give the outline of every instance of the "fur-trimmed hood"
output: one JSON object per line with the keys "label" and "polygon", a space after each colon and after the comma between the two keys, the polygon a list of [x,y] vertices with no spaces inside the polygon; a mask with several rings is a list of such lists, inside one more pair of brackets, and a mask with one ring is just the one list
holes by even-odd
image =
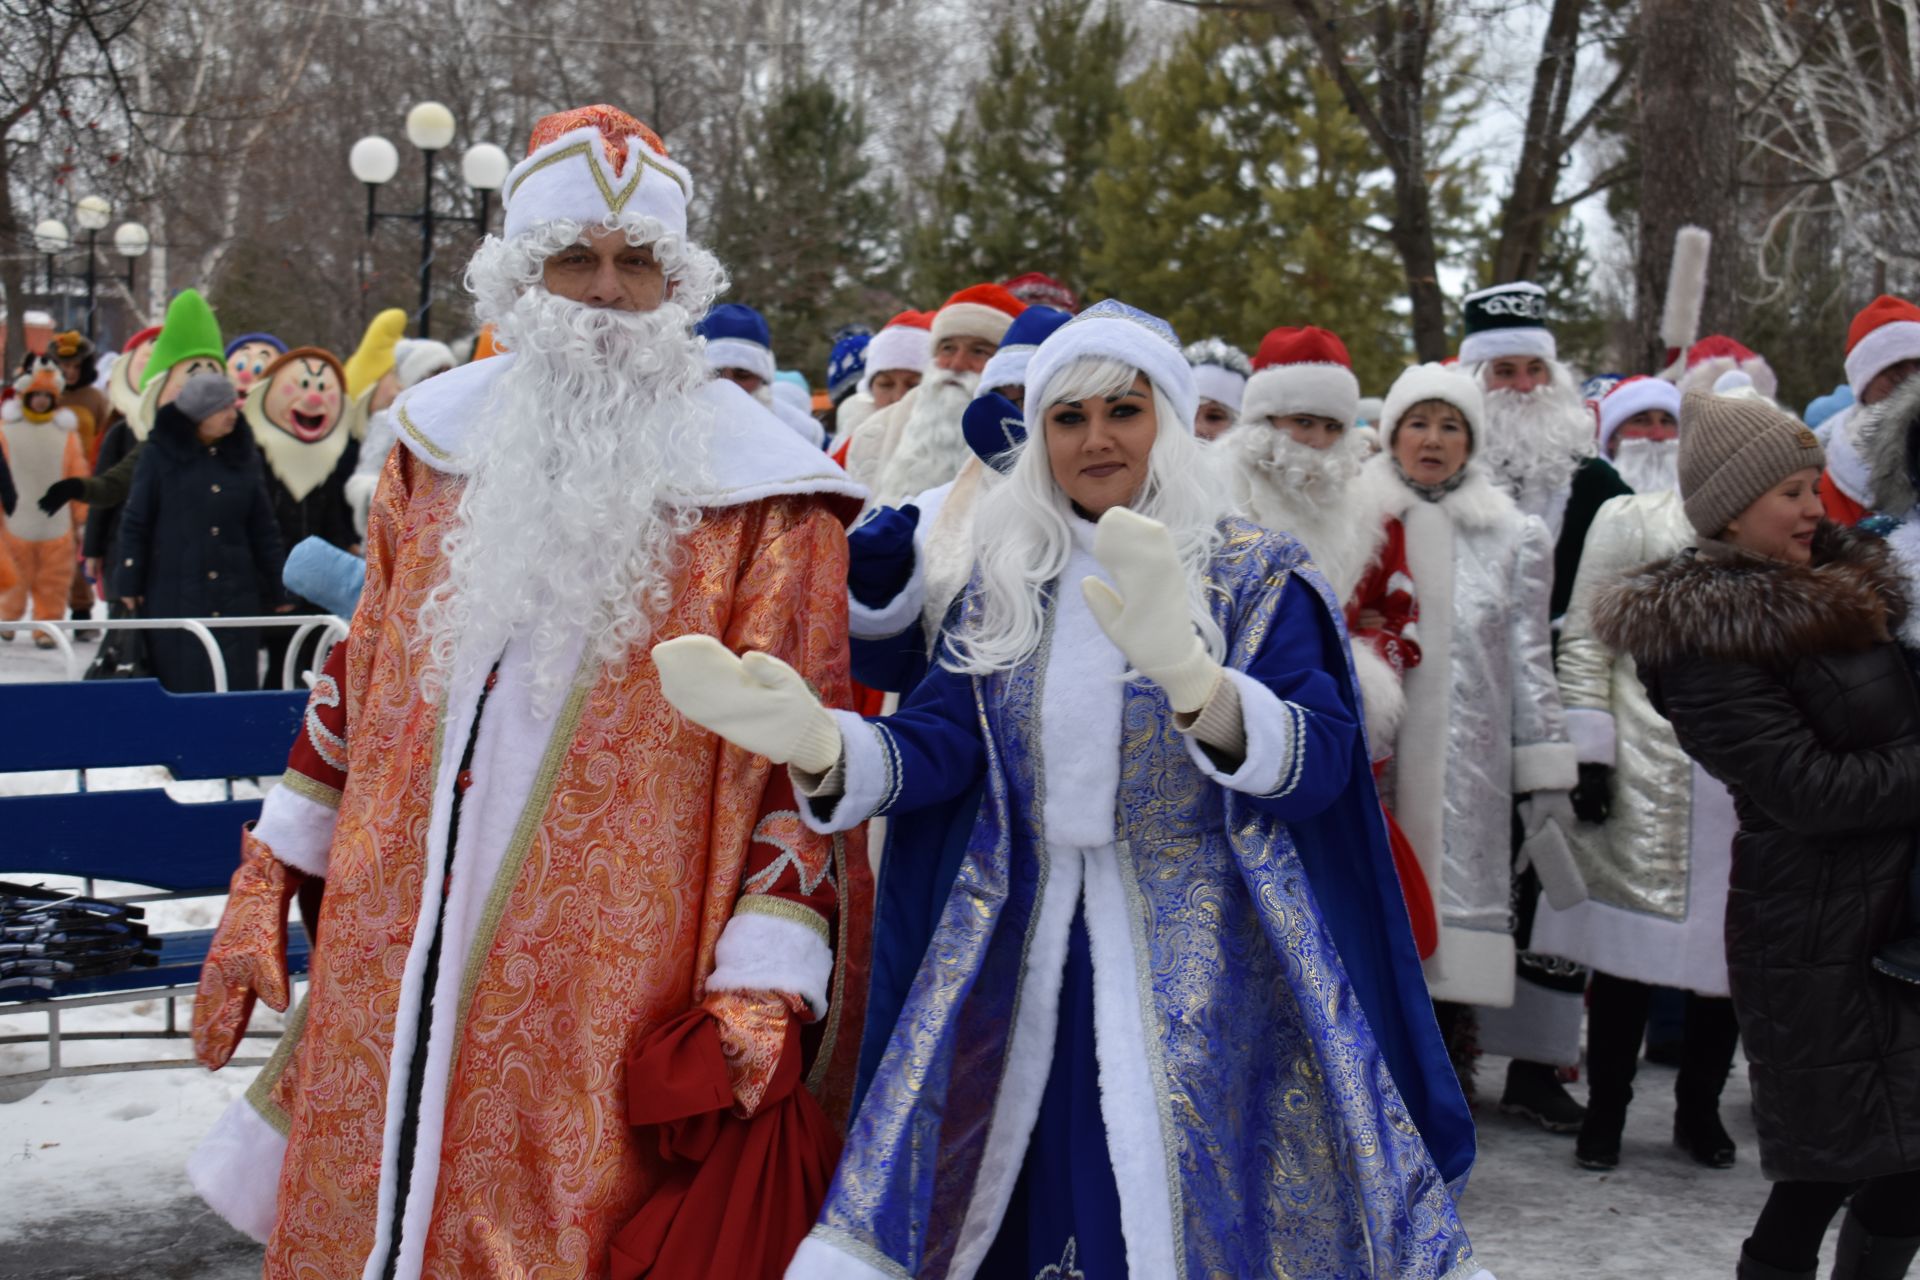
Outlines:
{"label": "fur-trimmed hood", "polygon": [[1920,376],[1908,378],[1888,399],[1870,407],[1854,408],[1851,422],[1844,425],[1854,433],[1854,440],[1869,472],[1868,484],[1873,511],[1904,519],[1920,499],[1916,492],[1916,480],[1911,441],[1916,428],[1920,428]]}
{"label": "fur-trimmed hood", "polygon": [[[1471,459],[1466,466],[1466,476],[1459,486],[1434,504],[1444,511],[1455,526],[1466,529],[1489,529],[1505,521],[1520,519],[1523,514],[1512,498],[1494,482],[1483,464]],[[1361,482],[1368,486],[1367,492],[1379,495],[1382,517],[1404,518],[1410,509],[1427,501],[1401,478],[1390,453],[1384,450],[1369,459],[1364,468]]]}
{"label": "fur-trimmed hood", "polygon": [[1821,652],[1857,652],[1890,640],[1909,610],[1903,578],[1881,539],[1824,522],[1814,538],[1812,564],[1801,567],[1714,543],[1641,568],[1601,592],[1594,606],[1594,631],[1605,645],[1631,654],[1643,669],[1693,657],[1777,667]]}

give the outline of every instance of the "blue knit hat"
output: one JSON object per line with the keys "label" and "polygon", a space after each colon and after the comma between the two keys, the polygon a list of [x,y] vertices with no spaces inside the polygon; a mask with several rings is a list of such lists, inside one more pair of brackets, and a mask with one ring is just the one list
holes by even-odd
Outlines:
{"label": "blue knit hat", "polygon": [[871,333],[863,326],[850,326],[836,333],[830,356],[827,374],[827,387],[830,399],[835,405],[854,392],[865,370],[867,346],[871,340]]}
{"label": "blue knit hat", "polygon": [[249,343],[262,343],[272,346],[278,354],[285,354],[288,349],[284,342],[272,334],[261,332],[254,332],[241,335],[232,339],[226,345],[222,356],[230,358],[237,349]]}
{"label": "blue knit hat", "polygon": [[746,370],[770,382],[776,374],[770,331],[762,315],[755,309],[739,303],[723,303],[712,308],[695,327],[696,334],[706,339],[707,361],[710,368],[737,368]]}
{"label": "blue knit hat", "polygon": [[1067,311],[1045,306],[1029,306],[1010,325],[1000,345],[983,368],[978,385],[984,392],[1011,385],[1025,386],[1028,364],[1039,345],[1056,330],[1073,318]]}

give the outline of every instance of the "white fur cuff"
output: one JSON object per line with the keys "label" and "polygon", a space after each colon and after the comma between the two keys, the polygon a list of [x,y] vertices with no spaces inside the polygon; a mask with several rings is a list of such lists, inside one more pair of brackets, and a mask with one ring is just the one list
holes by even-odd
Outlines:
{"label": "white fur cuff", "polygon": [[815,1021],[826,1013],[832,966],[831,950],[816,928],[784,916],[751,909],[754,898],[745,897],[724,929],[715,949],[716,967],[706,982],[706,991],[773,991],[801,996]]}
{"label": "white fur cuff", "polygon": [[900,785],[898,757],[888,732],[853,712],[836,710],[829,712],[838,724],[843,742],[844,790],[825,818],[812,802],[800,805],[801,819],[810,829],[822,834],[835,834],[853,829],[898,798]]}
{"label": "white fur cuff", "polygon": [[849,593],[849,635],[862,640],[892,639],[919,622],[925,599],[926,586],[924,570],[924,557],[916,547],[915,563],[907,584],[887,603],[875,609],[862,604]]}
{"label": "white fur cuff", "polygon": [[824,1226],[816,1226],[811,1234],[803,1240],[784,1274],[784,1280],[896,1280],[905,1273],[890,1265],[885,1271],[871,1264],[855,1252],[858,1246],[839,1232]]}
{"label": "white fur cuff", "polygon": [[1566,712],[1569,735],[1576,751],[1579,764],[1594,763],[1614,766],[1616,758],[1616,734],[1614,717],[1610,712],[1584,707],[1567,707]]}
{"label": "white fur cuff", "polygon": [[1579,756],[1571,742],[1546,742],[1514,747],[1512,787],[1515,796],[1541,791],[1569,791],[1577,785]]}
{"label": "white fur cuff", "polygon": [[299,793],[283,782],[269,790],[263,802],[261,816],[254,827],[254,835],[283,863],[309,876],[324,878],[328,873],[331,846],[337,820],[337,810]]}
{"label": "white fur cuff", "polygon": [[256,1112],[245,1096],[233,1100],[189,1156],[186,1170],[192,1189],[232,1227],[261,1243],[267,1242],[276,1219],[279,1178],[288,1140]]}
{"label": "white fur cuff", "polygon": [[1246,740],[1245,758],[1233,773],[1222,773],[1191,734],[1184,736],[1188,754],[1205,775],[1224,787],[1262,798],[1281,798],[1295,790],[1304,774],[1304,738],[1301,709],[1276,697],[1268,688],[1246,674],[1229,668],[1224,670],[1224,678],[1232,682],[1239,697]]}

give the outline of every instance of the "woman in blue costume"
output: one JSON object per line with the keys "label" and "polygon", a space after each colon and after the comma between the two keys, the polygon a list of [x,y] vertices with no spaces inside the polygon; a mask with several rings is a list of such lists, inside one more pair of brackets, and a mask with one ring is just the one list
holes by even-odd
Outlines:
{"label": "woman in blue costume", "polygon": [[1087,310],[1044,342],[1028,370],[1028,447],[980,512],[977,572],[940,664],[891,717],[873,720],[823,710],[798,676],[775,660],[681,637],[653,650],[666,696],[689,718],[792,769],[808,824],[832,832],[985,787],[966,855],[849,1139],[819,1223],[794,1259],[789,1278],[1290,1276],[1300,1280],[1464,1280],[1479,1273],[1452,1201],[1472,1162],[1472,1126],[1430,1013],[1374,790],[1339,606],[1297,542],[1226,516],[1224,492],[1192,430],[1197,393],[1170,327],[1114,301]]}

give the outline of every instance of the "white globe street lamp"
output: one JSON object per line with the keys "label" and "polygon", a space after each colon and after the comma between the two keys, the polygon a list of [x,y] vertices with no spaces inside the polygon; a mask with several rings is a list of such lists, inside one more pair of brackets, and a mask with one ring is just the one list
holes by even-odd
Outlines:
{"label": "white globe street lamp", "polygon": [[508,155],[490,142],[473,145],[461,157],[462,180],[477,194],[477,212],[468,216],[436,213],[434,206],[434,157],[452,144],[457,130],[455,115],[446,105],[432,100],[414,104],[405,117],[405,134],[410,143],[422,152],[425,161],[422,205],[417,212],[381,212],[377,208],[377,188],[391,180],[398,171],[399,157],[394,145],[378,135],[361,138],[350,150],[349,166],[355,178],[367,186],[367,236],[372,237],[377,220],[385,218],[418,222],[421,226],[420,277],[420,304],[417,316],[419,337],[430,337],[435,222],[471,223],[484,235],[487,231],[491,194],[502,186],[511,167]]}
{"label": "white globe street lamp", "polygon": [[63,251],[71,246],[71,236],[65,224],[58,219],[48,218],[36,223],[32,233],[36,248],[40,253],[50,256]]}
{"label": "white globe street lamp", "polygon": [[75,217],[81,228],[91,233],[104,230],[111,220],[112,210],[107,200],[97,195],[89,195],[79,200],[75,207]]}
{"label": "white globe street lamp", "polygon": [[114,242],[116,251],[122,256],[130,260],[143,256],[150,247],[151,241],[150,232],[139,222],[128,222],[123,224],[115,231]]}

